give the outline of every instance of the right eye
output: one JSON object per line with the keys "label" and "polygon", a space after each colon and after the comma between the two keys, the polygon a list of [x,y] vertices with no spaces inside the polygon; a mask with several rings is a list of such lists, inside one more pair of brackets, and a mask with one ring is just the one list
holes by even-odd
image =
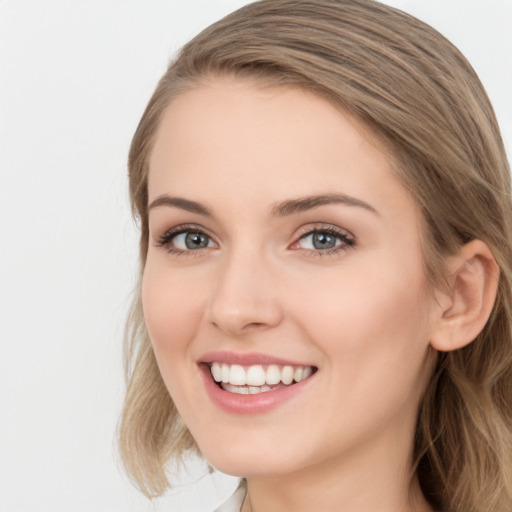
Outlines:
{"label": "right eye", "polygon": [[187,229],[178,227],[165,233],[158,241],[157,245],[164,247],[171,253],[182,253],[204,249],[218,247],[207,234],[200,230],[191,228]]}
{"label": "right eye", "polygon": [[200,249],[213,246],[213,243],[210,238],[206,235],[200,232],[183,232],[173,236],[171,242],[175,248],[182,250],[193,250]]}

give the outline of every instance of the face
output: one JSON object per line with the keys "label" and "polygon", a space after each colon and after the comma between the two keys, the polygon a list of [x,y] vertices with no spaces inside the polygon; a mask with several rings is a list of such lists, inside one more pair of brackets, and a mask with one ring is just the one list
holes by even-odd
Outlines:
{"label": "face", "polygon": [[291,88],[263,88],[245,81],[217,79],[175,97],[164,114],[150,160],[149,187],[149,246],[143,280],[143,309],[148,330],[163,379],[183,419],[205,457],[221,471],[241,476],[285,474],[344,462],[350,458],[409,456],[419,399],[427,378],[433,304],[422,266],[420,219],[415,203],[393,174],[391,158],[362,124],[311,93]]}

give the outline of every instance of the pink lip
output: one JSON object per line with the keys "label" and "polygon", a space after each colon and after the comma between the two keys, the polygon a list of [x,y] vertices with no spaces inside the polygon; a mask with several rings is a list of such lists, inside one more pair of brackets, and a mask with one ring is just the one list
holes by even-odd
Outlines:
{"label": "pink lip", "polygon": [[266,354],[254,353],[239,353],[220,351],[216,351],[214,352],[209,352],[198,359],[198,363],[209,363],[216,362],[230,364],[237,364],[242,366],[261,365],[268,365],[273,364],[277,365],[304,366],[312,366],[310,365],[285,359]]}
{"label": "pink lip", "polygon": [[[208,364],[204,362],[198,365],[207,393],[214,404],[225,412],[242,415],[260,414],[276,408],[289,401],[308,388],[315,374],[300,382],[275,390],[252,395],[250,394],[245,395],[233,393],[223,390],[214,380],[211,374]],[[268,359],[255,358],[250,357],[249,361],[245,358],[235,360],[237,364],[247,365],[254,364],[268,364]],[[282,363],[280,359],[271,358],[270,364],[295,364],[290,362]],[[216,356],[213,361],[229,362],[225,359],[219,360]],[[230,358],[231,364],[234,364]]]}

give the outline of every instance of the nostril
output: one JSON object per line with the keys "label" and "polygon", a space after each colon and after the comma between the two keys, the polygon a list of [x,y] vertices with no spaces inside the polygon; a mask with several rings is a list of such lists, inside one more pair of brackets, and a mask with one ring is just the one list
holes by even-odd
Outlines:
{"label": "nostril", "polygon": [[265,324],[263,323],[254,322],[250,323],[245,326],[244,325],[244,329],[254,328],[258,328],[265,327]]}
{"label": "nostril", "polygon": [[218,329],[228,333],[233,336],[235,336],[263,330],[271,327],[272,323],[262,322],[253,322],[241,315],[223,315],[225,316],[212,319],[211,324]]}

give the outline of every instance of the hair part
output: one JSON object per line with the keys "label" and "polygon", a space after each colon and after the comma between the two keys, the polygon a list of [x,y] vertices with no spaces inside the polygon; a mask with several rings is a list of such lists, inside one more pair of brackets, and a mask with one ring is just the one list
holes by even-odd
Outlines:
{"label": "hair part", "polygon": [[[415,199],[421,211],[424,225],[423,249],[426,275],[433,287],[442,287],[445,278],[443,260],[470,240],[480,239],[488,245],[500,269],[500,281],[495,306],[486,327],[472,343],[457,351],[435,354],[435,369],[420,405],[414,451],[418,478],[427,499],[439,510],[454,512],[508,512],[512,507],[512,214],[509,167],[493,108],[476,74],[460,52],[433,28],[398,10],[370,0],[265,0],[245,6],[206,29],[184,46],[161,79],[143,115],[133,139],[129,156],[130,195],[133,211],[141,226],[140,257],[142,274],[148,249],[147,186],[149,157],[162,115],[172,98],[198,85],[208,77],[229,76],[252,79],[264,85],[299,87],[315,93],[360,119],[389,147],[395,159],[397,176]],[[128,387],[120,429],[121,454],[126,467],[146,496],[160,495],[169,484],[164,464],[196,446],[181,420],[160,376],[143,319],[140,297],[137,293],[127,325],[126,362]]]}

